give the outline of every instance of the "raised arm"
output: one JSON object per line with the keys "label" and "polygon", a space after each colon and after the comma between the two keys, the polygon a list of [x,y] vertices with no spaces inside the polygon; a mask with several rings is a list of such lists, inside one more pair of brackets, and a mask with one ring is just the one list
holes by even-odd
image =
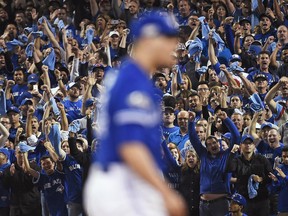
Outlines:
{"label": "raised arm", "polygon": [[26,127],[26,134],[27,138],[32,136],[32,118],[35,111],[33,107],[29,107],[27,114]]}
{"label": "raised arm", "polygon": [[239,76],[242,81],[244,86],[247,91],[248,91],[249,95],[254,95],[252,94],[257,93],[257,91],[254,85],[241,73],[239,73]]}
{"label": "raised arm", "polygon": [[[48,137],[57,154],[58,155],[60,160],[64,160],[66,156],[66,153],[62,150],[61,145],[61,139],[60,130],[58,124],[48,125],[50,124],[46,125],[46,131],[48,135]],[[49,131],[50,129],[50,133]]]}
{"label": "raised arm", "polygon": [[279,68],[277,67],[279,66],[276,59],[277,55],[277,54],[279,51],[280,49],[281,51],[282,45],[279,43],[277,43],[276,47],[273,51],[270,57],[270,66],[275,67]]}
{"label": "raised arm", "polygon": [[61,129],[64,131],[68,131],[68,127],[69,125],[65,110],[64,106],[60,101],[59,103],[58,101],[57,106],[60,111],[61,121]]}
{"label": "raised arm", "polygon": [[277,2],[279,1],[273,1],[273,6],[275,13],[275,14],[277,18],[280,22],[284,22],[284,16],[282,12],[281,13],[280,4]]}
{"label": "raised arm", "polygon": [[234,44],[234,50],[236,54],[241,54],[242,50],[241,49],[240,40],[241,34],[241,30],[237,30],[235,33]]}
{"label": "raised arm", "polygon": [[251,123],[249,127],[248,133],[254,138],[254,142],[256,146],[260,143],[261,139],[256,132],[256,124],[260,114],[264,112],[257,112],[255,113],[254,113]]}
{"label": "raised arm", "polygon": [[28,160],[28,152],[24,152],[26,153],[23,153],[24,167],[25,167],[24,170],[26,170],[33,178],[38,179],[40,177],[40,173],[37,171],[31,168]]}
{"label": "raised arm", "polygon": [[212,36],[212,32],[209,32],[209,39],[208,48],[208,52],[209,60],[210,60],[212,65],[216,65],[218,63],[218,59],[215,54],[215,51],[213,43],[214,43]]}
{"label": "raised arm", "polygon": [[57,47],[57,48],[61,49],[61,48],[53,33],[51,31],[47,23],[46,19],[43,19],[43,25],[49,39],[52,44],[53,47]]}
{"label": "raised arm", "polygon": [[98,4],[96,0],[90,0],[90,4],[91,12],[92,17],[95,17],[97,14],[99,10]]}
{"label": "raised arm", "polygon": [[231,134],[230,144],[228,149],[226,149],[230,152],[234,145],[235,144],[240,144],[240,140],[241,136],[237,128],[230,118],[229,119],[226,113],[227,112],[221,111],[217,116],[220,118],[229,130],[229,131]]}
{"label": "raised arm", "polygon": [[0,147],[3,147],[6,141],[9,136],[10,133],[9,132],[5,126],[4,128],[4,126],[1,122],[0,124],[0,135],[1,133],[0,140]]}
{"label": "raised arm", "polygon": [[85,115],[86,111],[86,107],[85,105],[86,101],[90,98],[92,98],[92,94],[91,94],[93,86],[96,84],[97,79],[95,77],[95,73],[91,73],[93,74],[89,75],[87,83],[88,86],[87,87],[85,93],[83,97],[83,100],[81,110],[82,115]]}
{"label": "raised arm", "polygon": [[231,1],[232,0],[225,0],[225,3],[228,10],[229,14],[232,14],[230,15],[234,14],[235,10],[235,6],[234,5]]}
{"label": "raised arm", "polygon": [[188,129],[189,127],[188,133],[189,131],[189,136],[190,142],[199,156],[200,157],[207,151],[203,145],[202,144],[199,138],[195,129],[195,123],[194,121],[195,117],[195,113],[191,112],[189,112],[189,124]]}
{"label": "raised arm", "polygon": [[191,33],[188,39],[189,40],[194,40],[197,36],[199,32],[200,26],[200,22],[198,19],[196,22],[196,26],[195,27]]}
{"label": "raised arm", "polygon": [[277,111],[277,105],[274,99],[273,99],[277,92],[281,87],[283,85],[286,83],[288,83],[288,78],[286,77],[282,77],[276,85],[271,89],[270,90],[267,94],[265,98],[265,102],[269,107],[273,114],[274,112],[274,115]]}

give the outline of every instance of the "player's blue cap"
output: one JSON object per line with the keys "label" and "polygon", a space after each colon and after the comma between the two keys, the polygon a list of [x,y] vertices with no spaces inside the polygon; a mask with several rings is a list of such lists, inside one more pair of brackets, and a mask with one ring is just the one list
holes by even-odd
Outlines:
{"label": "player's blue cap", "polygon": [[245,206],[246,205],[246,201],[245,197],[244,197],[240,194],[239,193],[235,193],[235,195],[234,193],[230,199],[239,204],[240,205]]}
{"label": "player's blue cap", "polygon": [[253,143],[254,139],[253,136],[252,136],[248,134],[247,134],[243,136],[241,140],[241,143],[243,143],[248,139],[252,140]]}
{"label": "player's blue cap", "polygon": [[175,37],[178,35],[178,30],[171,24],[173,23],[170,17],[161,15],[160,14],[156,12],[152,12],[151,14],[141,17],[136,23],[136,21],[131,24],[131,31],[134,36],[134,39],[137,40],[141,38],[151,38],[161,36],[161,35]]}

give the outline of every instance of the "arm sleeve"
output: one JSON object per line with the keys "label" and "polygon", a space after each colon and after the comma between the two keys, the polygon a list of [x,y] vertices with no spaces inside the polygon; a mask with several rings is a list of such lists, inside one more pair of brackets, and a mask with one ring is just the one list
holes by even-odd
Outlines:
{"label": "arm sleeve", "polygon": [[200,158],[206,151],[206,150],[199,139],[195,129],[195,122],[189,122],[189,138],[191,143],[198,155]]}
{"label": "arm sleeve", "polygon": [[[172,166],[174,168],[179,168],[177,167],[181,168],[180,167],[177,163],[175,159],[173,157],[165,141],[164,141],[161,143],[162,147],[162,148],[167,159],[167,161],[171,167]],[[181,157],[181,155],[178,156]]]}
{"label": "arm sleeve", "polygon": [[230,146],[228,146],[230,147],[226,150],[230,152],[234,145],[235,144],[239,144],[240,142],[240,134],[237,128],[230,118],[226,118],[224,121],[224,123],[229,130],[231,134]]}
{"label": "arm sleeve", "polygon": [[218,62],[214,65],[213,66],[213,67],[217,75],[219,75],[221,71],[220,68],[220,63]]}
{"label": "arm sleeve", "polygon": [[232,53],[234,53],[234,37],[233,32],[231,26],[232,25],[225,25],[224,30],[225,28],[226,37],[227,45],[231,52]]}

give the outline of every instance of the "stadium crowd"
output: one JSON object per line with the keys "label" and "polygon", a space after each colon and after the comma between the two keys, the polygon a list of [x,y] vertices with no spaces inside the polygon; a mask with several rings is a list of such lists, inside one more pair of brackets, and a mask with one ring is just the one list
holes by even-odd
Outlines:
{"label": "stadium crowd", "polygon": [[[161,146],[163,154],[163,175],[169,187],[178,191],[184,198],[191,216],[217,216],[232,215],[265,216],[288,216],[288,100],[288,0],[160,0],[65,0],[0,0],[0,191],[0,216],[71,216],[86,215],[83,208],[82,189],[88,174],[91,161],[97,160],[97,152],[101,150],[101,128],[100,117],[106,87],[112,84],[118,70],[133,53],[133,32],[130,28],[131,24],[157,10],[158,15],[168,17],[171,25],[179,29],[178,44],[171,56],[171,67],[155,68],[155,75],[151,77],[157,96],[162,102],[163,124],[161,128],[163,139]],[[128,99],[142,107],[146,99],[136,94]],[[146,35],[157,35],[157,31],[147,26]],[[145,122],[150,119],[138,119]]]}

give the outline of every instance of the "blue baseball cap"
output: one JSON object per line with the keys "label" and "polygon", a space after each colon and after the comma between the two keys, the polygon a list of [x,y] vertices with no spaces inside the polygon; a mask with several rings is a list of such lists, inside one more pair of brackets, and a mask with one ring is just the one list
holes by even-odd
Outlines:
{"label": "blue baseball cap", "polygon": [[263,123],[261,126],[261,130],[266,127],[273,128],[273,124],[271,123]]}
{"label": "blue baseball cap", "polygon": [[253,135],[252,137],[250,134],[247,134],[245,135],[241,138],[241,143],[243,143],[248,139],[252,140],[253,143],[254,141]]}
{"label": "blue baseball cap", "polygon": [[228,132],[224,134],[223,133],[222,137],[227,139],[230,140],[231,138],[231,133]]}
{"label": "blue baseball cap", "polygon": [[173,23],[170,17],[161,15],[158,13],[154,11],[148,15],[144,16],[138,20],[133,22],[130,28],[135,40],[137,40],[141,38],[152,38],[157,37],[162,35],[165,36],[176,37],[178,34],[178,30],[171,24]]}
{"label": "blue baseball cap", "polygon": [[230,199],[242,206],[245,206],[246,205],[246,201],[245,197],[244,197],[240,194],[239,193],[235,193],[235,195],[234,193]]}
{"label": "blue baseball cap", "polygon": [[23,106],[27,104],[33,105],[33,100],[32,102],[31,98],[26,98],[21,102],[20,106]]}
{"label": "blue baseball cap", "polygon": [[233,54],[230,59],[230,60],[228,61],[233,62],[237,61],[242,62],[242,61],[241,57],[237,54]]}
{"label": "blue baseball cap", "polygon": [[12,106],[8,109],[7,114],[10,112],[20,113],[20,111],[16,106]]}
{"label": "blue baseball cap", "polygon": [[86,99],[85,106],[86,108],[92,106],[94,102],[95,101],[91,98],[90,97],[87,101]]}
{"label": "blue baseball cap", "polygon": [[2,153],[7,156],[8,159],[10,157],[10,153],[8,149],[4,148],[0,148],[0,153]]}
{"label": "blue baseball cap", "polygon": [[38,75],[34,74],[30,74],[28,77],[28,84],[33,84],[31,83],[35,84],[38,83],[39,79]]}

